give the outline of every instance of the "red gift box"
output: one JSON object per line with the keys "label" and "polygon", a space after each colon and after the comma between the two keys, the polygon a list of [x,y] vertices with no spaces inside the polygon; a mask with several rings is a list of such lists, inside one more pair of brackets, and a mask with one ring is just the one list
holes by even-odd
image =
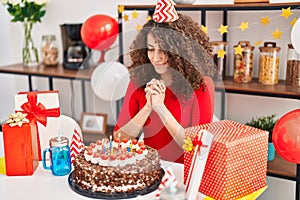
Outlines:
{"label": "red gift box", "polygon": [[[186,137],[190,137],[194,141],[196,140],[196,136],[200,129],[205,129],[212,133],[214,137],[201,182],[199,190],[202,193],[215,199],[220,199],[225,200],[238,198],[254,192],[266,186],[267,159],[268,141],[268,132],[229,120],[220,121],[193,127],[187,128],[185,131]],[[184,152],[184,184],[186,182],[191,163],[193,152]]]}
{"label": "red gift box", "polygon": [[[60,122],[58,117],[60,116],[59,98],[58,91],[54,90],[55,91],[49,91],[27,92],[21,92],[15,95],[15,109],[17,113],[19,111],[27,115],[28,119],[36,124],[37,131],[36,132],[37,136],[39,160],[43,159],[42,158],[42,150],[41,146],[48,146],[48,140],[53,137],[53,133],[58,133],[60,126]],[[41,134],[46,135],[45,140],[41,141]]]}
{"label": "red gift box", "polygon": [[17,126],[12,127],[8,124],[4,124],[2,127],[3,131],[4,146],[5,158],[6,171],[6,175],[10,176],[21,175],[32,175],[39,163],[38,154],[37,136],[36,129],[36,125],[32,122],[30,123],[24,123],[21,127]]}

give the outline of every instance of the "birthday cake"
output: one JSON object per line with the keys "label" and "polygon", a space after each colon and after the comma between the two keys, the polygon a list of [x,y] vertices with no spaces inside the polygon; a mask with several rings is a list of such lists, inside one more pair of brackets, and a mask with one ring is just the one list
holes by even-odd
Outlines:
{"label": "birthday cake", "polygon": [[155,183],[159,184],[164,173],[161,168],[160,163],[160,159],[157,151],[150,147],[144,145],[143,141],[131,140],[123,139],[121,142],[118,138],[113,141],[106,139],[99,140],[95,143],[92,143],[77,155],[74,161],[74,170],[72,173],[72,182],[81,189],[91,191],[95,193],[116,194],[133,193],[144,190],[150,187]]}

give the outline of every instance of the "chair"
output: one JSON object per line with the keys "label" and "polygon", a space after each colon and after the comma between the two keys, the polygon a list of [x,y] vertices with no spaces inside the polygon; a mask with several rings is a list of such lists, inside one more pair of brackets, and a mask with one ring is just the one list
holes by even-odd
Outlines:
{"label": "chair", "polygon": [[[47,131],[47,133],[40,132],[39,134],[41,146],[41,151],[46,148],[49,148],[49,140],[52,138],[57,137],[59,133],[57,132],[61,131],[61,135],[68,138],[69,140],[69,145],[70,145],[74,131],[74,129],[76,129],[80,135],[82,139],[82,132],[80,127],[78,123],[72,118],[68,116],[60,114],[59,120],[60,125],[54,128],[50,131]],[[51,127],[47,127],[47,129],[51,129]],[[59,130],[56,129],[58,128]]]}

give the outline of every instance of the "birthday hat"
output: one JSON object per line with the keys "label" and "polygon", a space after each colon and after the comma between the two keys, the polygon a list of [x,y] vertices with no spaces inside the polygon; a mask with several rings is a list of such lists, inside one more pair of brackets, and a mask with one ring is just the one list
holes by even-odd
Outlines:
{"label": "birthday hat", "polygon": [[71,143],[70,148],[71,153],[70,154],[71,159],[71,163],[73,163],[76,157],[84,148],[84,144],[82,140],[81,136],[77,130],[75,129],[74,128],[74,132],[73,134]]}
{"label": "birthday hat", "polygon": [[174,3],[171,1],[173,0],[158,0],[156,6],[155,11],[153,16],[153,20],[156,22],[160,23],[165,22],[171,22],[175,21],[179,18],[174,6]]}

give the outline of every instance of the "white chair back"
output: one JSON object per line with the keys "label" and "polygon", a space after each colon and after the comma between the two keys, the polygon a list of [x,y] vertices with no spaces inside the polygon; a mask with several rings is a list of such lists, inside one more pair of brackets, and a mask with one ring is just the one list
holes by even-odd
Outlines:
{"label": "white chair back", "polygon": [[[72,118],[68,116],[64,115],[60,115],[59,120],[60,125],[58,126],[60,130],[57,130],[57,127],[53,128],[53,130],[49,131],[47,131],[47,133],[40,132],[39,134],[41,146],[41,150],[42,152],[45,148],[49,148],[49,140],[54,137],[57,137],[59,133],[59,131],[61,131],[61,135],[67,137],[69,140],[69,145],[70,145],[74,131],[74,129],[76,129],[80,135],[82,139],[82,132],[80,127],[78,123]],[[47,127],[47,129],[51,129],[51,127]]]}

